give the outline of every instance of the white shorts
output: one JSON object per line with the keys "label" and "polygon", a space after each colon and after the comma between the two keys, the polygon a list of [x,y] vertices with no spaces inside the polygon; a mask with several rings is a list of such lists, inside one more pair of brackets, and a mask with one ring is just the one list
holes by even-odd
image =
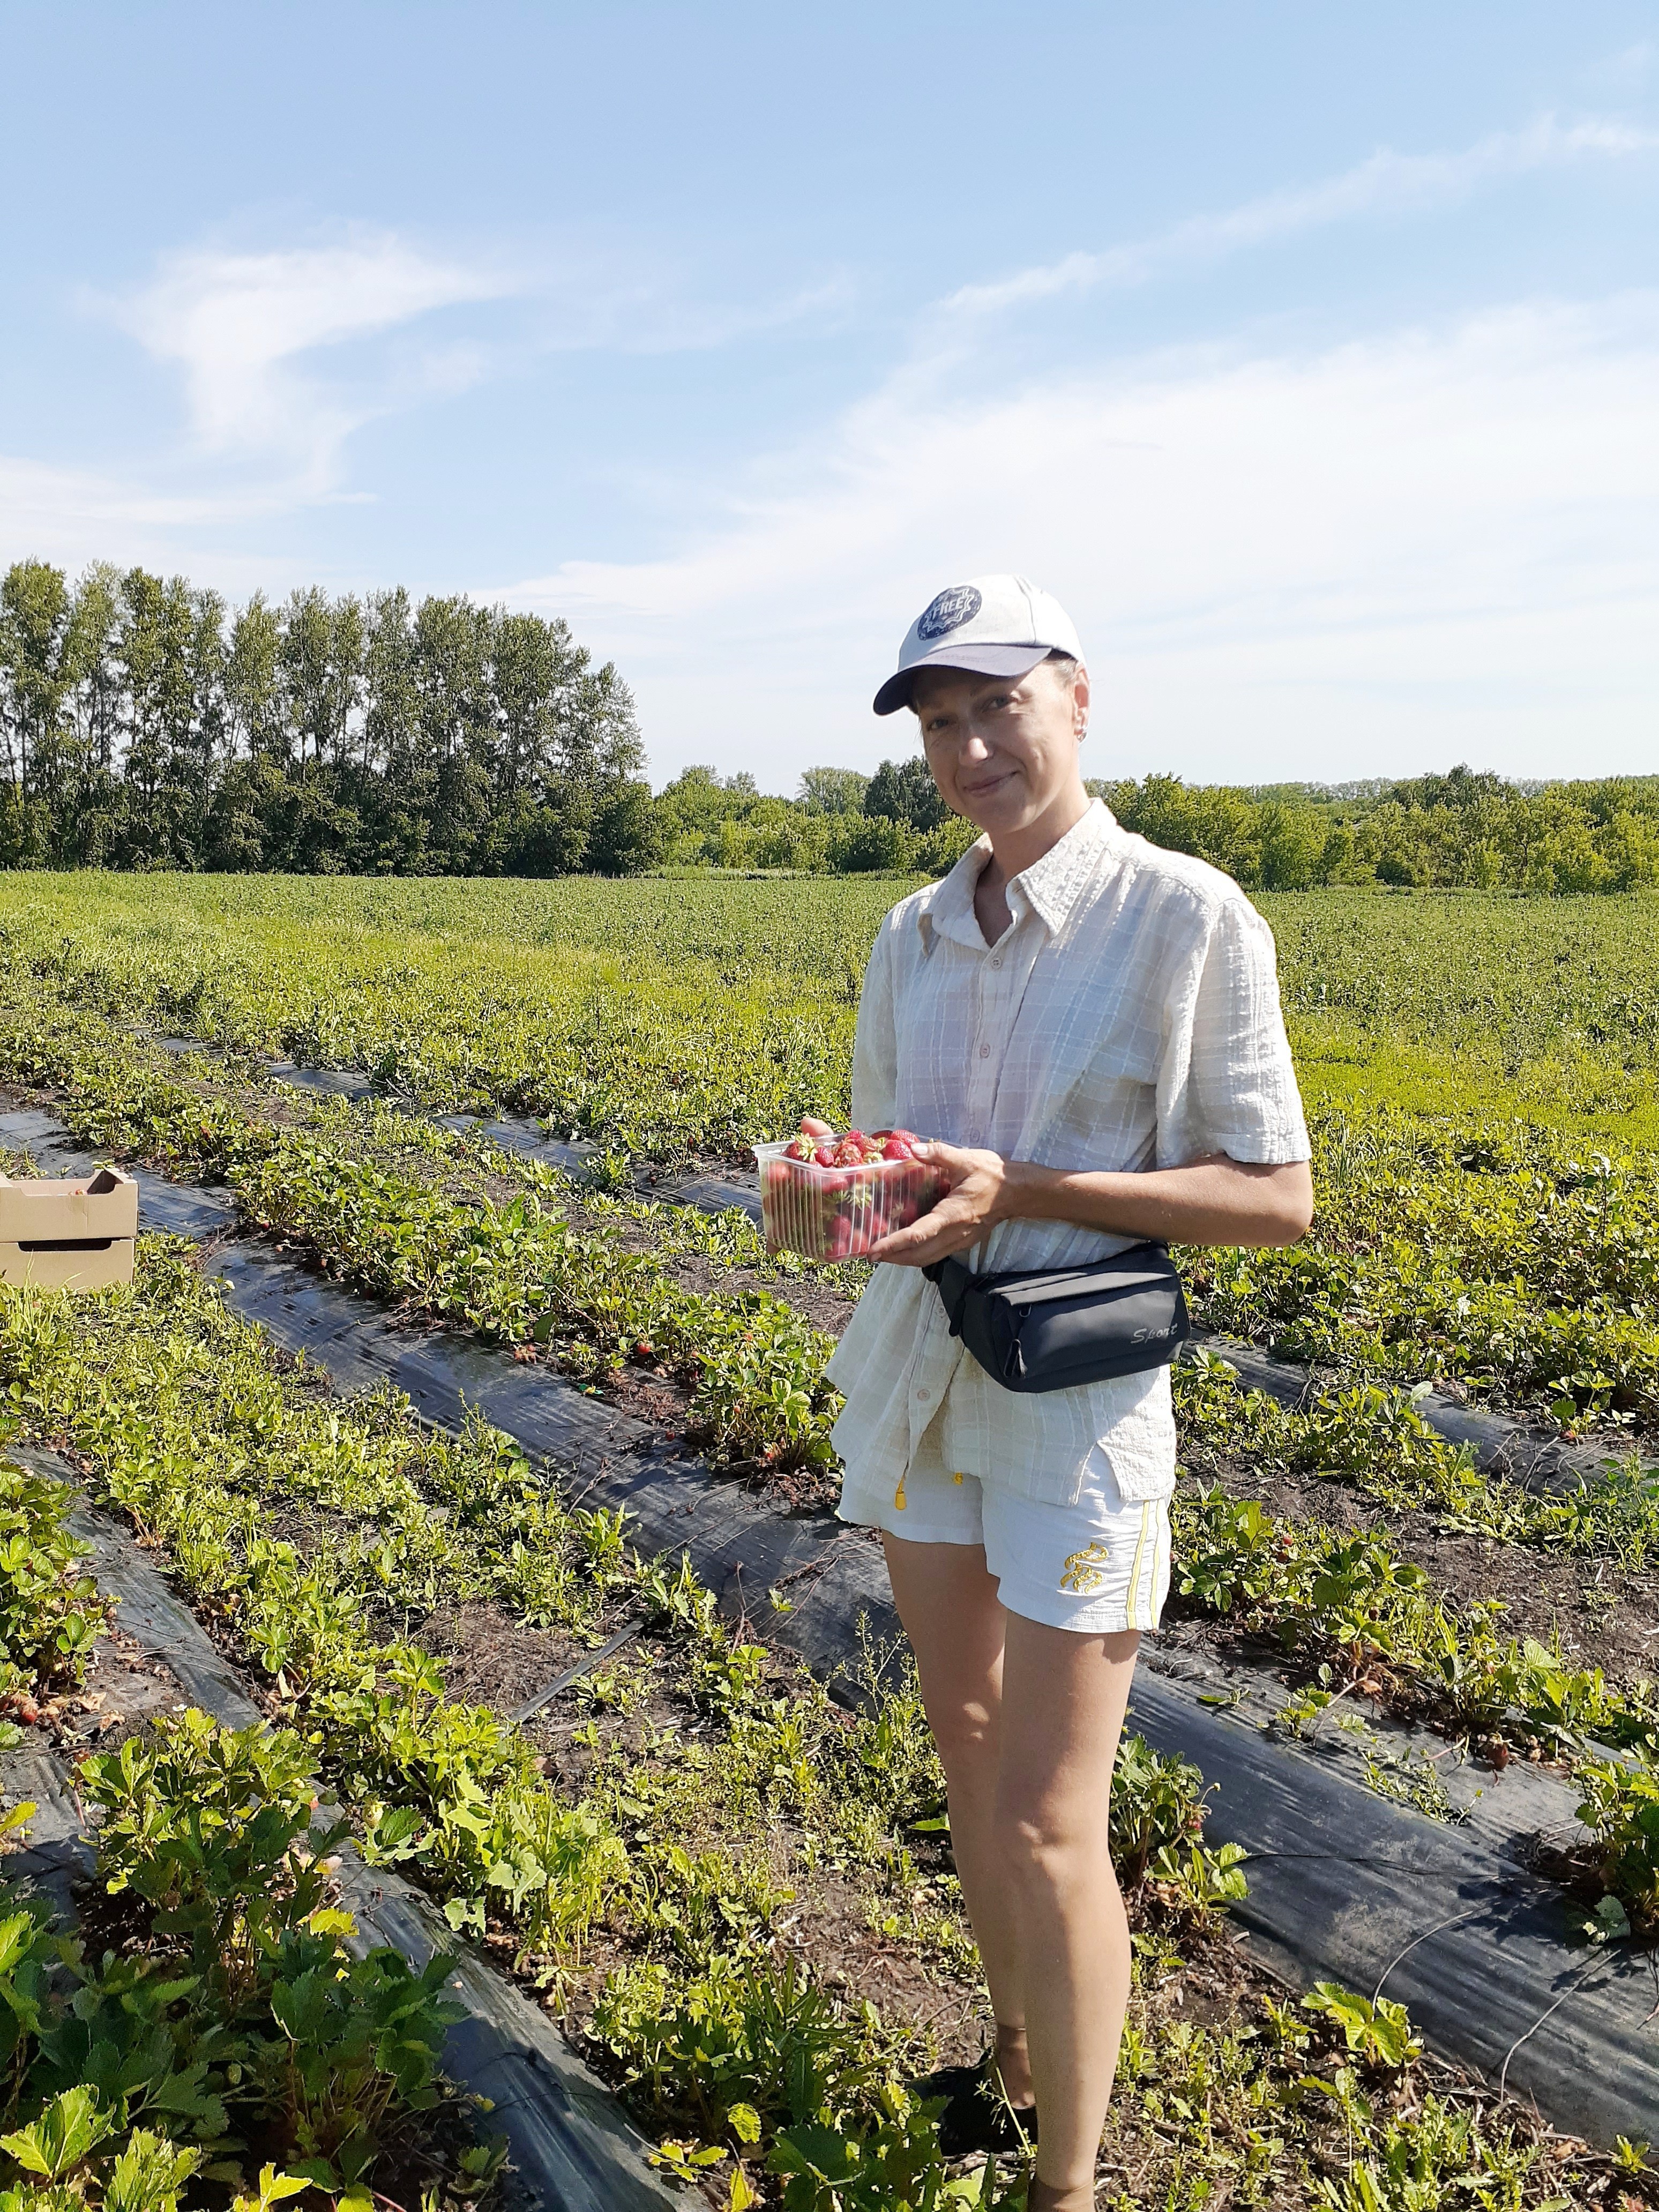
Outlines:
{"label": "white shorts", "polygon": [[1090,1634],[1156,1630],[1168,1591],[1172,1559],[1167,1500],[1124,1501],[1105,1455],[1097,1449],[1091,1455],[1081,1493],[1072,1505],[1054,1505],[1009,1494],[999,1486],[945,1468],[930,1428],[901,1485],[876,1490],[860,1484],[856,1468],[848,1469],[838,1510],[840,1519],[916,1542],[981,1546],[1007,1610],[1045,1625]]}

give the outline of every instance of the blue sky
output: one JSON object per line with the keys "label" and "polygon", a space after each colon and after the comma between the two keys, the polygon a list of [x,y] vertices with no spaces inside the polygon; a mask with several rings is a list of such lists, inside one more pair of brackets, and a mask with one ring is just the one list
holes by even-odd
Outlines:
{"label": "blue sky", "polygon": [[635,684],[655,780],[703,759],[787,790],[810,763],[870,766],[913,738],[868,710],[908,619],[941,585],[994,568],[1024,570],[1060,594],[1081,629],[1097,684],[1093,770],[1237,781],[1405,773],[1461,759],[1521,775],[1659,769],[1659,3],[1173,0],[1139,5],[549,6],[1,3],[0,556],[145,562],[241,596],[303,583],[465,591],[562,614]]}

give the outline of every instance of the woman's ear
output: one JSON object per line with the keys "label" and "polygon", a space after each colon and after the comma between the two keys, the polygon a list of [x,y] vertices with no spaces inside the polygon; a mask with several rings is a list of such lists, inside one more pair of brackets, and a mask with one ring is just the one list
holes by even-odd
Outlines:
{"label": "woman's ear", "polygon": [[1074,729],[1079,744],[1086,738],[1091,696],[1089,679],[1086,666],[1079,663],[1072,686],[1073,705]]}

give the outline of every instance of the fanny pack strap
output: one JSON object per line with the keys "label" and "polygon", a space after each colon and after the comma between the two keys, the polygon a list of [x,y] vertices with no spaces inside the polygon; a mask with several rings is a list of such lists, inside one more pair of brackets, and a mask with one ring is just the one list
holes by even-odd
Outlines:
{"label": "fanny pack strap", "polygon": [[972,1270],[961,1259],[952,1256],[927,1266],[922,1273],[938,1287],[953,1338],[961,1335],[963,1314],[967,1297],[977,1280]]}

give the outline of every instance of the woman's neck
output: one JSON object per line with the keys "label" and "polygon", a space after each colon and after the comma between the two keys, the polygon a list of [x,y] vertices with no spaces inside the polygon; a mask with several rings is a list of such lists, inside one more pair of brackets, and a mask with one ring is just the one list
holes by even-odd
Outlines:
{"label": "woman's neck", "polygon": [[999,887],[1040,860],[1085,816],[1093,802],[1079,778],[1063,792],[1036,818],[1016,830],[989,831],[993,855],[987,871],[995,870]]}

